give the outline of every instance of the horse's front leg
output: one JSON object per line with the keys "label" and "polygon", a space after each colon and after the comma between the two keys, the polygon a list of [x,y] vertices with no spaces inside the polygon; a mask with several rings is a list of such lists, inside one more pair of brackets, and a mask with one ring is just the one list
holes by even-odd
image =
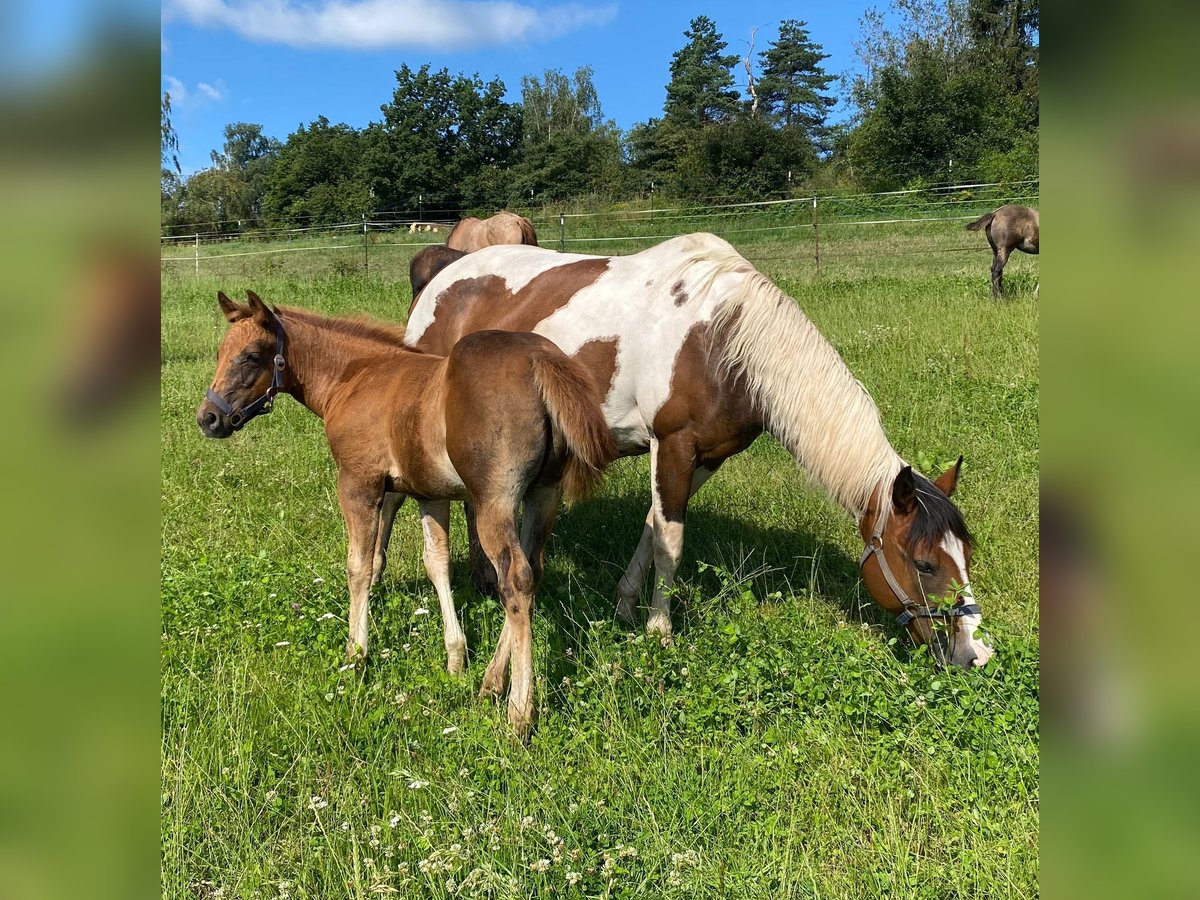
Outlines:
{"label": "horse's front leg", "polygon": [[349,633],[346,656],[352,661],[366,657],[368,648],[369,610],[369,599],[380,520],[380,514],[384,496],[382,479],[347,473],[344,469],[338,476],[338,498],[346,524],[348,539],[347,564],[346,570],[350,596]]}
{"label": "horse's front leg", "polygon": [[684,535],[684,523],[689,499],[712,474],[710,470],[696,467],[696,449],[694,437],[689,431],[681,431],[663,438],[652,451],[651,474],[653,533],[653,552],[655,567],[655,580],[646,632],[666,638],[671,638],[670,600],[677,570],[681,560]]}
{"label": "horse's front leg", "polygon": [[424,543],[423,561],[428,575],[437,593],[444,627],[444,641],[447,657],[447,668],[450,674],[460,674],[464,669],[466,653],[466,640],[457,616],[450,585],[450,548],[449,539],[450,501],[428,501],[420,504]]}
{"label": "horse's front leg", "polygon": [[381,580],[386,567],[387,551],[396,515],[406,499],[406,495],[393,492],[386,492],[379,513],[379,525],[373,564],[372,586],[378,584]]}

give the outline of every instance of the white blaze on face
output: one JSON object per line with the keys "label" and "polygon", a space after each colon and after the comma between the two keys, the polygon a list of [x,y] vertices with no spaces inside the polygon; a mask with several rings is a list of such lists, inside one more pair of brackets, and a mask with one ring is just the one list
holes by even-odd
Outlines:
{"label": "white blaze on face", "polygon": [[[975,666],[984,666],[995,651],[974,636],[981,623],[981,615],[966,615],[953,620],[956,624],[956,639],[953,647],[952,662],[961,665],[973,660]],[[975,604],[972,588],[969,582],[964,548],[960,538],[947,532],[943,537],[940,546],[950,559],[957,572],[953,577],[956,582],[962,586],[960,594],[965,605]]]}

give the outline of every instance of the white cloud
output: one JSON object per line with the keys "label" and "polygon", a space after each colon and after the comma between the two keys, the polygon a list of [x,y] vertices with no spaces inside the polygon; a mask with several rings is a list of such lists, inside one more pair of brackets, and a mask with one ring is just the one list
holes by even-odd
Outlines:
{"label": "white cloud", "polygon": [[179,106],[185,103],[188,96],[188,92],[184,84],[178,79],[172,76],[164,74],[162,80],[164,85],[164,89],[170,94],[172,106]]}
{"label": "white cloud", "polygon": [[197,88],[204,96],[213,101],[219,101],[225,99],[227,92],[226,86],[222,80],[218,80],[215,86],[204,82],[197,83]]}
{"label": "white cloud", "polygon": [[166,0],[163,11],[164,20],[184,20],[196,26],[228,29],[247,39],[264,43],[281,43],[296,47],[336,47],[350,49],[376,49],[388,47],[417,47],[443,49],[491,46],[550,39],[579,29],[607,24],[616,16],[617,6],[570,3],[541,10],[509,0],[320,0],[310,3],[282,0]]}

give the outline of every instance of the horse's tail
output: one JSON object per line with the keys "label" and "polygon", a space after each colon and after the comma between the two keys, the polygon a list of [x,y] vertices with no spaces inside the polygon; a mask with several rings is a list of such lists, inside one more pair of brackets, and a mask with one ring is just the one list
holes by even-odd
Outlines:
{"label": "horse's tail", "polygon": [[556,349],[533,354],[531,360],[534,378],[551,419],[553,428],[566,444],[568,455],[563,476],[564,492],[568,500],[584,498],[595,489],[607,465],[617,457],[618,451],[602,412],[594,383],[584,367]]}
{"label": "horse's tail", "polygon": [[995,214],[994,211],[985,214],[976,220],[965,225],[965,229],[969,231],[977,231],[985,229],[991,222]]}
{"label": "horse's tail", "polygon": [[534,246],[539,246],[535,230],[531,221],[527,218],[522,216],[519,220],[523,244]]}

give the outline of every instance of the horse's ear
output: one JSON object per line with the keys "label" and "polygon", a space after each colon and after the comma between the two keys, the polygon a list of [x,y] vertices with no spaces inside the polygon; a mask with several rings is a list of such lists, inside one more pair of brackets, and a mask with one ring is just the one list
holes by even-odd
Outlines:
{"label": "horse's ear", "polygon": [[232,323],[247,318],[250,314],[249,310],[233,301],[222,291],[218,291],[218,303],[223,314],[228,322]]}
{"label": "horse's ear", "polygon": [[960,455],[956,463],[950,467],[937,478],[934,483],[947,497],[952,496],[956,488],[963,459],[964,458]]}
{"label": "horse's ear", "polygon": [[256,293],[250,290],[247,290],[250,311],[256,323],[265,328],[272,331],[276,330],[276,319],[275,315]]}
{"label": "horse's ear", "polygon": [[909,515],[916,507],[916,484],[911,466],[905,466],[896,477],[892,487],[892,499],[895,512],[901,515]]}

